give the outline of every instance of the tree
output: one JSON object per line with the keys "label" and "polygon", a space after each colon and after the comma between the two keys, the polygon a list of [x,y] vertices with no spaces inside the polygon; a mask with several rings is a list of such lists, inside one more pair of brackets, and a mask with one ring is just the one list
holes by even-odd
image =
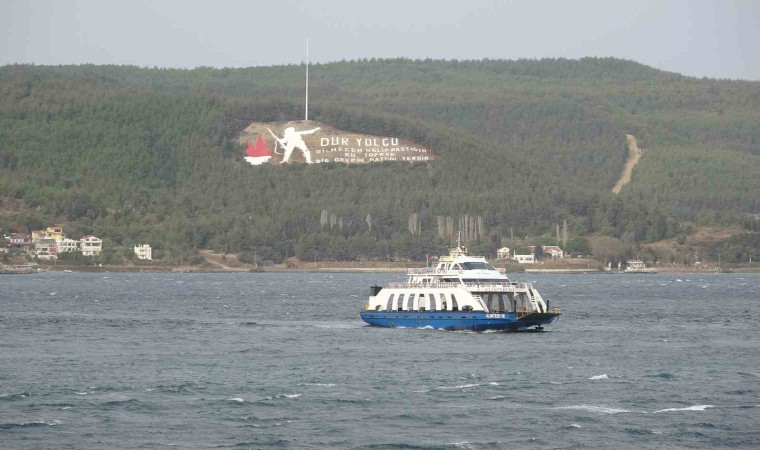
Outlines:
{"label": "tree", "polygon": [[576,236],[568,240],[564,250],[565,252],[575,256],[580,255],[591,255],[591,248],[589,244],[588,239],[581,237]]}

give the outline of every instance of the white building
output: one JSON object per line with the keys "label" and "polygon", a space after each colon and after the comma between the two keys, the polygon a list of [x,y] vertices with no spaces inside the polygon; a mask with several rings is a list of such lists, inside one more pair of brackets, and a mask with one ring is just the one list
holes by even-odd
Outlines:
{"label": "white building", "polygon": [[556,246],[542,246],[542,250],[545,256],[546,255],[550,255],[552,259],[559,259],[564,257],[564,252],[560,247]]}
{"label": "white building", "polygon": [[504,247],[497,250],[497,259],[506,259],[510,258],[510,255],[511,249],[507,247]]}
{"label": "white building", "polygon": [[146,244],[141,244],[134,247],[134,252],[138,259],[144,260],[148,260],[152,261],[152,249],[150,245]]}
{"label": "white building", "polygon": [[[556,246],[541,246],[542,252],[544,256],[543,259],[551,258],[552,259],[559,259],[564,257],[564,252],[560,247]],[[529,251],[535,255],[535,246],[529,246]]]}
{"label": "white building", "polygon": [[102,240],[92,235],[81,237],[80,241],[80,245],[81,251],[84,256],[97,256],[101,254],[102,248]]}
{"label": "white building", "polygon": [[535,259],[535,255],[533,254],[521,255],[514,254],[514,258],[518,263],[523,264],[535,264],[536,260]]}
{"label": "white building", "polygon": [[80,250],[80,241],[72,240],[74,239],[65,238],[57,241],[56,240],[58,253],[71,252],[76,252]]}

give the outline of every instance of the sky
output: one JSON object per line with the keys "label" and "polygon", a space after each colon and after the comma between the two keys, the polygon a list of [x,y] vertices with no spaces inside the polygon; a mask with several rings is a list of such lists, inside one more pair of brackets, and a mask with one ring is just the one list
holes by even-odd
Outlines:
{"label": "sky", "polygon": [[427,1],[401,0],[219,0],[211,1],[189,0],[0,0],[0,64],[29,63],[48,65],[87,63],[189,68],[201,66],[238,67],[295,64],[304,61],[308,36],[310,62],[325,62],[366,58],[461,59],[578,58],[589,56],[625,58],[664,70],[700,77],[760,80],[760,0],[529,0],[449,0]]}

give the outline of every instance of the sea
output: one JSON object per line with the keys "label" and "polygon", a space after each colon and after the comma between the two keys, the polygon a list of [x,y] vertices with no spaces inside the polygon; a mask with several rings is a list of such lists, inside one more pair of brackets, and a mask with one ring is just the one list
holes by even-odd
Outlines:
{"label": "sea", "polygon": [[316,449],[759,448],[760,441],[760,274],[513,274],[515,280],[532,282],[553,307],[562,308],[563,316],[543,332],[481,333],[368,327],[358,318],[372,285],[403,280],[403,273],[41,273],[28,275],[0,275],[0,449],[219,449]]}

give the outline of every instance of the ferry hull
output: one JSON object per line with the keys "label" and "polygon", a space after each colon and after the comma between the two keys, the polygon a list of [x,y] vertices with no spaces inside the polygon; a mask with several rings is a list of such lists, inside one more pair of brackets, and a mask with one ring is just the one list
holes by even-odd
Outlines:
{"label": "ferry hull", "polygon": [[361,313],[361,318],[367,323],[372,326],[396,328],[430,328],[451,331],[519,331],[539,327],[550,324],[558,319],[559,313],[534,313],[525,315],[519,318],[515,313],[490,314],[482,312],[404,312],[366,311]]}

